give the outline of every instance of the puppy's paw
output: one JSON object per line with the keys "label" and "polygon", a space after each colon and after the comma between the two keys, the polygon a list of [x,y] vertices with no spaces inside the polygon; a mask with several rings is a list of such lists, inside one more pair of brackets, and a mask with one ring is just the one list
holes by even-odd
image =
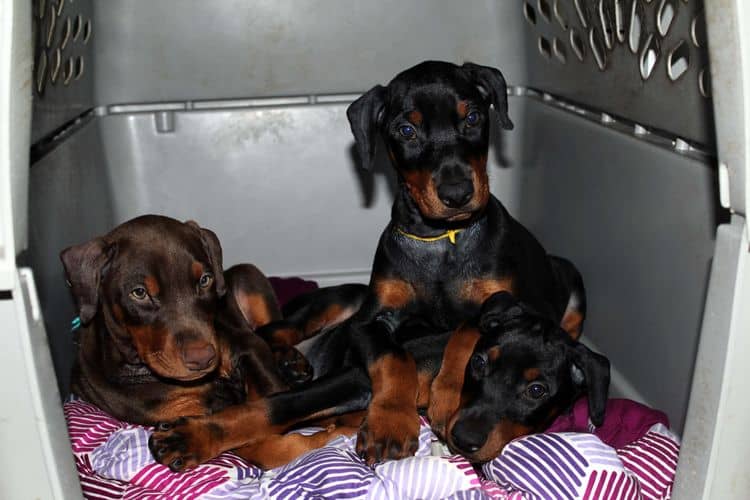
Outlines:
{"label": "puppy's paw", "polygon": [[210,422],[204,417],[184,417],[171,422],[160,422],[155,426],[155,430],[148,441],[149,448],[156,461],[167,466],[174,472],[182,471],[196,466],[217,456],[224,450],[222,446],[223,430],[220,425]]}
{"label": "puppy's paw", "polygon": [[419,428],[419,419],[415,409],[404,409],[375,405],[371,405],[368,410],[367,415],[359,430],[357,438],[357,453],[370,465],[386,460],[406,458],[415,454],[418,448]]}
{"label": "puppy's paw", "polygon": [[312,380],[314,373],[313,368],[305,357],[294,347],[284,346],[279,345],[271,347],[275,360],[276,364],[283,378],[290,386],[294,387],[303,384]]}

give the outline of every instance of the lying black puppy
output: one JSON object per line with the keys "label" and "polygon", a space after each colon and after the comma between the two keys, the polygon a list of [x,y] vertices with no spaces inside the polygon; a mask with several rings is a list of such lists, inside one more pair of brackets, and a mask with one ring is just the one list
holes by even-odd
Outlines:
{"label": "lying black puppy", "polygon": [[[394,332],[393,339],[414,357],[419,375],[418,408],[431,418],[434,430],[447,442],[452,451],[463,455],[473,462],[483,462],[496,457],[505,445],[514,438],[543,430],[582,395],[587,393],[591,420],[596,426],[602,422],[609,384],[609,361],[575,340],[555,322],[520,302],[507,292],[498,292],[488,299],[475,319],[454,332],[434,333],[425,323],[407,322]],[[346,419],[346,426],[357,426],[372,397],[372,385],[365,369],[356,361],[352,339],[343,325],[337,325],[296,345],[313,367],[318,378],[302,388],[269,396],[260,404],[248,404],[199,419],[182,419],[175,428],[163,424],[152,440],[152,449],[164,449],[158,459],[166,464],[180,463],[176,470],[196,464],[216,453],[236,447],[259,432],[278,432],[300,423],[310,423],[319,418],[348,413],[355,417]],[[254,424],[243,428],[241,441],[233,441],[226,433],[212,442],[213,452],[201,455],[200,437],[211,425],[224,425],[228,419],[236,430],[239,421]],[[290,320],[301,320],[318,303],[330,300],[329,295],[342,293],[340,286],[317,291],[296,302],[297,310],[288,311]],[[367,293],[349,284],[345,293]]]}

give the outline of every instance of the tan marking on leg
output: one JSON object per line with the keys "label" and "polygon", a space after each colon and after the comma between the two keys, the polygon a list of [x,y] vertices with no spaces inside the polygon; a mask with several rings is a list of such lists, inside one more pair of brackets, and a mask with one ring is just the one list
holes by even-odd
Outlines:
{"label": "tan marking on leg", "polygon": [[299,434],[272,435],[253,445],[234,450],[235,453],[265,470],[283,466],[307,452],[322,447],[331,440],[339,436],[356,434],[357,427],[347,427],[331,426],[327,429],[309,436]]}
{"label": "tan marking on leg", "polygon": [[357,445],[357,451],[366,455],[369,465],[383,459],[396,459],[414,455],[418,444],[419,422],[416,403],[417,395],[417,374],[415,362],[409,354],[402,357],[391,354],[386,354],[371,364],[368,369],[372,385],[372,398],[365,421],[360,429]]}
{"label": "tan marking on leg", "polygon": [[459,408],[461,403],[461,397],[466,367],[480,337],[479,331],[475,328],[462,326],[451,335],[444,352],[440,370],[432,383],[429,401],[428,414],[433,430],[440,436],[444,436],[449,420]]}

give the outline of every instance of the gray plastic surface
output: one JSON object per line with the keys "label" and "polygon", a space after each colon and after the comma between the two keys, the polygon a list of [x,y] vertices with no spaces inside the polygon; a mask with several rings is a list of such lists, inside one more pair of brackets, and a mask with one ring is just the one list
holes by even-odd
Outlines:
{"label": "gray plastic surface", "polygon": [[[710,92],[710,83],[703,1],[648,0],[520,0],[514,2],[517,22],[524,26],[523,45],[527,71],[523,84],[562,96],[595,109],[623,117],[646,126],[668,131],[674,135],[710,146],[715,142],[711,99],[700,93],[699,76],[705,71],[705,81]],[[640,65],[650,34],[658,46],[652,71],[647,78],[641,74]],[[662,3],[673,8],[673,16],[666,33],[661,34],[657,26]],[[634,52],[630,47],[632,7],[635,2],[641,25]],[[679,66],[680,54],[684,55],[687,67],[684,73],[673,72],[674,80],[668,75],[669,55],[682,43],[684,52],[677,52],[672,59],[673,68]],[[577,57],[571,41],[571,33],[576,33],[582,44],[582,61]],[[592,51],[591,39],[597,40],[603,64],[601,69]],[[535,23],[528,21],[530,15],[524,15],[524,8],[533,10]],[[539,5],[546,5],[550,13],[549,18],[543,16]],[[576,4],[580,5],[586,25],[582,23]],[[618,9],[621,14],[621,25],[616,23]],[[609,28],[610,36],[605,37],[605,25]],[[605,42],[606,37],[612,40],[609,48]]]}
{"label": "gray plastic surface", "polygon": [[[56,254],[64,246],[104,232],[110,225],[147,212],[166,213],[181,219],[194,219],[216,231],[223,243],[226,265],[250,260],[270,275],[300,275],[326,283],[366,280],[377,238],[388,219],[394,180],[382,157],[374,176],[360,171],[354,163],[344,103],[107,114],[95,120],[32,168],[32,257],[60,379],[66,380],[72,351],[66,325],[73,313]],[[510,97],[510,109],[517,129],[495,134],[490,170],[493,191],[540,239],[550,251],[571,258],[583,271],[589,297],[589,314],[584,335],[609,356],[626,381],[634,386],[642,399],[666,411],[679,431],[684,418],[717,217],[714,170],[703,163],[608,128],[533,98]]]}
{"label": "gray plastic surface", "polygon": [[74,353],[73,341],[69,326],[71,320],[76,314],[65,280],[58,253],[65,247],[85,241],[110,229],[116,221],[111,208],[112,190],[109,186],[109,174],[106,168],[108,154],[103,149],[98,127],[91,122],[55,149],[53,153],[31,166],[29,216],[30,224],[28,261],[33,265],[37,289],[49,338],[50,347],[61,394],[65,397],[68,393],[70,372]]}
{"label": "gray plastic surface", "polygon": [[[711,39],[710,51],[714,69],[712,78],[716,80],[715,85],[720,91],[715,99],[715,112],[717,119],[717,144],[721,160],[726,165],[728,172],[728,206],[737,213],[749,216],[747,195],[748,175],[747,129],[748,119],[746,108],[747,96],[749,85],[741,76],[743,71],[741,37],[747,42],[747,30],[742,28],[748,24],[748,14],[743,8],[743,0],[735,1],[709,2],[706,10],[709,32]],[[741,25],[738,18],[744,14],[745,17]]]}
{"label": "gray plastic surface", "polygon": [[[85,58],[82,77],[35,90],[32,142],[48,139],[68,122],[95,107],[93,120],[34,150],[43,157],[30,169],[29,250],[61,392],[66,394],[74,347],[67,326],[74,312],[57,255],[62,247],[88,239],[139,213],[158,212],[198,222],[215,230],[224,244],[226,265],[251,260],[270,275],[301,275],[325,284],[366,280],[375,244],[389,213],[395,179],[382,158],[373,175],[357,169],[344,109],[354,96],[422,59],[469,60],[501,67],[509,83],[565,98],[597,112],[582,116],[520,90],[509,100],[515,131],[494,133],[490,167],[492,190],[550,251],[571,258],[583,271],[590,303],[584,338],[613,360],[613,394],[636,398],[667,412],[676,431],[682,431],[702,320],[708,346],[725,330],[726,296],[716,283],[729,283],[733,270],[716,266],[706,319],[702,317],[717,225],[726,215],[718,206],[715,162],[673,138],[680,137],[711,151],[715,138],[711,110],[716,99],[718,147],[729,172],[728,201],[736,212],[745,213],[745,120],[736,108],[740,100],[738,2],[706,1],[712,78],[718,93],[712,99],[701,95],[696,79],[709,65],[699,15],[697,43],[692,39],[691,22],[702,9],[702,1],[638,0],[644,21],[638,54],[633,54],[614,25],[615,5],[624,6],[624,31],[629,30],[631,0],[535,0],[456,2],[441,0],[362,2],[323,0],[318,2],[159,0],[66,0],[59,3],[45,1],[45,12],[35,13],[36,57],[62,43],[64,24],[55,26],[50,47],[39,47],[51,4],[60,9],[62,23],[79,15],[93,26],[91,38],[61,50],[62,60]],[[690,498],[692,484],[708,468],[706,421],[720,425],[702,386],[695,387],[676,493]],[[603,72],[598,68],[590,46],[589,29],[598,27],[594,37],[604,44],[601,11],[615,29]],[[654,33],[661,47],[653,74],[645,82],[639,73],[639,58],[647,33]],[[667,57],[682,39],[688,44],[689,68],[676,82],[667,77]],[[720,345],[715,353],[704,347],[695,382],[717,384],[722,374],[710,362],[726,354]],[[576,3],[585,11],[589,25],[581,31],[585,52],[580,62],[570,43],[570,28],[580,28]],[[667,2],[676,10],[667,34],[657,35],[657,11]],[[632,122],[666,132],[667,139],[651,134],[634,137]],[[536,24],[523,17],[526,6],[534,8]],[[540,36],[549,42],[549,56],[540,51]],[[629,122],[612,123],[598,111]],[[721,267],[726,246],[717,249]]]}
{"label": "gray plastic surface", "polygon": [[[34,47],[34,70],[33,81],[34,107],[32,133],[32,143],[39,141],[93,106],[94,72],[94,45],[98,30],[93,16],[94,10],[94,0],[34,0],[34,13],[32,25],[35,40]],[[53,80],[53,70],[58,50],[60,66]],[[77,77],[78,63],[82,61],[82,73]],[[90,32],[86,39],[84,29],[89,22]],[[46,70],[42,65],[42,58],[46,58]],[[73,72],[67,77],[69,68]]]}
{"label": "gray plastic surface", "polygon": [[708,490],[707,480],[712,472],[709,468],[710,451],[720,424],[718,415],[728,348],[732,308],[741,250],[742,232],[746,230],[743,219],[735,217],[731,224],[722,225],[718,228],[716,249],[709,286],[710,293],[706,304],[692,393],[690,399],[689,412],[685,427],[684,438],[679,460],[679,473],[676,479],[674,492],[676,498],[698,498],[698,491],[702,490],[705,495]]}
{"label": "gray plastic surface", "polygon": [[716,172],[706,164],[671,152],[534,101],[529,101],[520,115],[514,114],[517,128],[512,135],[522,141],[517,192],[520,199],[517,216],[533,231],[550,252],[569,257],[582,271],[587,291],[589,312],[583,334],[612,359],[613,365],[648,403],[667,412],[674,427],[681,431],[686,410],[716,226],[721,214],[716,196]]}
{"label": "gray plastic surface", "polygon": [[519,81],[524,75],[524,60],[518,50],[522,27],[517,15],[516,2],[485,0],[472,1],[470,9],[463,2],[436,0],[352,2],[347,0],[325,0],[302,2],[293,0],[225,1],[177,0],[156,2],[149,0],[110,0],[96,6],[96,24],[98,32],[107,34],[96,38],[95,99],[99,105],[122,103],[339,93],[365,90],[423,59],[432,58],[461,62],[468,59],[502,67],[511,82]]}

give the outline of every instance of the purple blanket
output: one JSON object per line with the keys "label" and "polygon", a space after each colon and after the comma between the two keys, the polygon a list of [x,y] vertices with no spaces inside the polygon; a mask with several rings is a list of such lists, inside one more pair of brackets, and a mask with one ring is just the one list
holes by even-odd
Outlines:
{"label": "purple blanket", "polygon": [[432,433],[426,421],[422,422],[419,449],[415,457],[382,463],[370,468],[359,459],[354,451],[356,437],[339,437],[283,467],[264,472],[228,452],[190,472],[177,474],[154,462],[146,446],[152,429],[119,421],[86,402],[75,400],[66,403],[64,408],[75,458],[84,493],[87,498],[194,498],[217,499],[234,498],[315,499],[326,498],[443,499],[536,499],[559,498],[616,499],[667,498],[671,490],[679,449],[679,440],[667,429],[664,415],[627,400],[610,400],[604,425],[593,432],[567,432],[586,430],[588,418],[585,400],[579,401],[571,413],[557,420],[549,433],[526,436],[510,443],[497,458],[477,470],[462,457],[450,455]]}

